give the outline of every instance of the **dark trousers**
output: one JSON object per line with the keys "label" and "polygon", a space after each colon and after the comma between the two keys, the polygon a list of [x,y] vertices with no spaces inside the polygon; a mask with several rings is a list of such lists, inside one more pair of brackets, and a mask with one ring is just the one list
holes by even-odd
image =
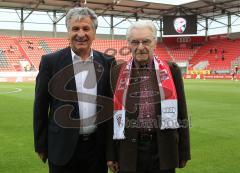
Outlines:
{"label": "dark trousers", "polygon": [[74,154],[70,161],[65,165],[61,166],[53,164],[54,163],[49,162],[49,173],[107,173],[107,168],[106,161],[104,158],[103,151],[100,150],[98,146],[96,140],[96,135],[88,139],[88,138],[79,137],[79,140]]}
{"label": "dark trousers", "polygon": [[[138,141],[137,165],[137,169],[135,173],[175,173],[175,168],[167,170],[161,170],[159,167],[159,159],[157,146],[156,135],[155,137],[147,139],[146,138],[142,140],[140,138]],[[129,173],[127,172],[119,172],[122,173]]]}

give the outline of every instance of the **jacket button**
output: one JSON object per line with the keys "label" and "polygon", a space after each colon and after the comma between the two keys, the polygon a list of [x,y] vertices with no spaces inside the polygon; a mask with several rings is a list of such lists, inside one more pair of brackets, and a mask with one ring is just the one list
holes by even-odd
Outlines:
{"label": "jacket button", "polygon": [[134,143],[137,141],[136,138],[133,138],[130,140]]}

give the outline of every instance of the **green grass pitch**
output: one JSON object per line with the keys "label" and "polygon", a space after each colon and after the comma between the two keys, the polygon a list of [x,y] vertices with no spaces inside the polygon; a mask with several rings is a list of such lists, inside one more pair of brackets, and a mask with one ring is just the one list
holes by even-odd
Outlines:
{"label": "green grass pitch", "polygon": [[[240,81],[204,80],[185,80],[185,88],[189,114],[191,121],[191,147],[192,159],[185,169],[176,171],[179,173],[239,173],[240,167]],[[28,83],[19,83],[15,84],[9,83],[0,83],[0,173],[48,173],[47,165],[42,164],[34,152],[33,145],[32,110],[34,91],[34,84]]]}

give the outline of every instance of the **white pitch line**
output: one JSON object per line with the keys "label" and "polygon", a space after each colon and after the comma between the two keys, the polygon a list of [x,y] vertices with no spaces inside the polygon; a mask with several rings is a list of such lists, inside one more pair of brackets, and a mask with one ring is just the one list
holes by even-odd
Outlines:
{"label": "white pitch line", "polygon": [[11,91],[4,92],[0,92],[0,94],[8,94],[20,92],[23,90],[20,88],[15,88],[15,90]]}

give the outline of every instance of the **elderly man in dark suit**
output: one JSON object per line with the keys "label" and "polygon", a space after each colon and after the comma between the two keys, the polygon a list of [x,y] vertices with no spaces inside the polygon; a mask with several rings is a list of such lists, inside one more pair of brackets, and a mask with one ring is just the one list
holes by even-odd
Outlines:
{"label": "elderly man in dark suit", "polygon": [[82,7],[70,9],[66,16],[66,24],[70,43],[70,47],[65,48],[54,53],[49,54],[42,57],[36,82],[34,108],[34,134],[35,150],[39,156],[45,163],[48,158],[49,169],[49,173],[107,173],[107,169],[105,153],[106,126],[105,122],[111,113],[107,108],[112,102],[112,96],[110,86],[110,67],[116,61],[112,58],[90,48],[95,37],[98,23],[96,14],[90,8]]}
{"label": "elderly man in dark suit", "polygon": [[183,168],[190,159],[190,152],[189,131],[187,111],[183,83],[180,68],[174,63],[170,62],[166,62],[154,54],[154,50],[156,46],[157,40],[156,28],[151,21],[138,21],[129,27],[127,34],[127,40],[131,49],[132,57],[128,62],[118,65],[113,69],[111,79],[114,95],[114,108],[113,123],[111,123],[108,135],[108,146],[107,163],[109,167],[113,172],[128,173],[175,173],[175,168]]}

